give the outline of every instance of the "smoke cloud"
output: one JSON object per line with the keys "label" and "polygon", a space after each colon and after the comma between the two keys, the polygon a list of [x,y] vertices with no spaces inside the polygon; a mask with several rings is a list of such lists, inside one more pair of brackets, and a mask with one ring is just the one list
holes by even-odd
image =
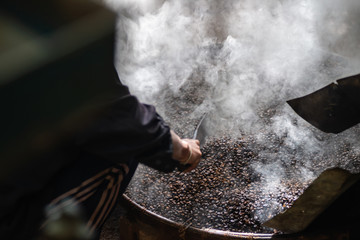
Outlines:
{"label": "smoke cloud", "polygon": [[[214,135],[226,133],[235,137],[244,134],[255,135],[258,142],[269,146],[268,135],[274,135],[282,140],[282,146],[277,146],[277,156],[271,156],[271,151],[260,153],[270,161],[263,164],[257,163],[252,167],[264,176],[264,191],[282,188],[280,178],[286,177],[284,167],[288,166],[290,154],[302,167],[292,177],[304,182],[313,179],[324,169],[317,168],[319,161],[326,157],[329,161],[328,167],[337,166],[352,169],[360,166],[359,153],[359,136],[353,128],[337,135],[325,134],[315,129],[295,114],[286,103],[287,100],[308,94],[329,84],[339,78],[358,73],[360,64],[360,27],[358,19],[360,11],[360,2],[356,0],[341,1],[341,0],[322,1],[302,0],[297,1],[283,0],[266,1],[258,0],[106,0],[107,4],[119,13],[116,64],[122,82],[129,86],[132,93],[138,96],[141,101],[153,104],[174,129],[187,137],[191,137],[190,132],[194,130],[188,123],[197,121],[205,112],[209,113],[208,128],[215,130],[210,133]],[[337,153],[346,146],[353,158],[340,158]],[[182,122],[173,118],[175,112],[181,115]],[[196,99],[189,103],[189,98]],[[280,173],[274,176],[274,171]]]}

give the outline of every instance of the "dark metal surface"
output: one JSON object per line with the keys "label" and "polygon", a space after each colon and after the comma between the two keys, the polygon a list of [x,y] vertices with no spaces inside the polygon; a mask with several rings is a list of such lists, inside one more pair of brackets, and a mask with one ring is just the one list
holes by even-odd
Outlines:
{"label": "dark metal surface", "polygon": [[357,223],[355,222],[350,226],[339,225],[335,226],[325,226],[321,224],[316,225],[310,229],[302,232],[291,234],[285,234],[249,233],[224,231],[213,229],[196,228],[191,226],[191,222],[182,223],[173,221],[150,211],[138,204],[132,199],[125,195],[124,195],[120,202],[120,207],[124,208],[124,213],[120,218],[120,237],[124,240],[167,240],[171,239],[182,240],[228,240],[251,239],[277,239],[300,240],[317,240],[324,239],[343,240],[358,239]]}
{"label": "dark metal surface", "polygon": [[200,120],[194,132],[193,139],[196,139],[200,141],[200,146],[204,146],[202,145],[206,142],[205,141],[207,134],[205,120],[207,116],[207,113],[205,113]]}
{"label": "dark metal surface", "polygon": [[345,170],[338,168],[333,168],[325,171],[317,178],[310,185],[298,199],[294,202],[293,206],[284,212],[277,215],[263,224],[265,226],[274,228],[283,232],[294,233],[302,231],[308,227],[311,223],[343,193],[359,180],[360,176],[359,174],[352,174]]}
{"label": "dark metal surface", "polygon": [[341,79],[315,92],[305,96],[287,101],[287,102],[294,110],[300,116],[314,126],[323,131],[329,133],[339,133],[359,123],[360,121],[360,75],[356,75]]}
{"label": "dark metal surface", "polygon": [[[201,229],[193,227],[188,223],[178,223],[150,211],[135,202],[125,195],[124,195],[121,203],[127,210],[127,214],[122,221],[126,222],[127,228],[122,229],[121,236],[126,236],[124,240],[161,240],[178,239],[201,240],[225,240],[248,239],[272,239],[274,234],[248,233],[232,232],[213,229]],[[128,232],[130,229],[131,233]]]}

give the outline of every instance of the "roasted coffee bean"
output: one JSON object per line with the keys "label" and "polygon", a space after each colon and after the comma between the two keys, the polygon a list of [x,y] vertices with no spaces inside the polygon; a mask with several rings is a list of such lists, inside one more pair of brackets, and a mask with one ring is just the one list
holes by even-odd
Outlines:
{"label": "roasted coffee bean", "polygon": [[[310,184],[309,180],[300,180],[296,177],[303,167],[301,161],[297,159],[296,150],[282,148],[283,141],[273,133],[266,137],[270,144],[266,146],[257,143],[251,136],[234,139],[225,136],[208,139],[202,148],[203,158],[198,167],[189,173],[182,173],[176,172],[168,174],[163,174],[144,166],[140,166],[126,193],[132,199],[147,209],[171,220],[200,228],[212,228],[220,230],[240,232],[269,233],[277,232],[276,230],[263,227],[261,223],[292,206],[294,202],[303,192],[306,187]],[[263,166],[274,162],[281,165],[284,169],[282,175],[277,178],[279,182],[273,186],[271,181],[266,185],[267,181],[261,171],[256,171],[256,164]],[[328,166],[327,161],[314,154],[312,166],[313,170],[320,172]],[[349,152],[349,147],[345,145],[341,149]],[[285,157],[281,156],[280,152],[285,152]],[[342,158],[349,157],[345,152]],[[354,153],[354,158],[358,158]]]}

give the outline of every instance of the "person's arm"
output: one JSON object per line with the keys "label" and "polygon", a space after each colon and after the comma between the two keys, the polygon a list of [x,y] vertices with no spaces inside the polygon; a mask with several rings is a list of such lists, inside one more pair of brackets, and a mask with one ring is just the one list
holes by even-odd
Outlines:
{"label": "person's arm", "polygon": [[[135,159],[149,166],[164,172],[169,172],[174,170],[178,162],[185,164],[187,160],[191,166],[185,171],[189,171],[197,166],[201,155],[199,145],[195,140],[181,139],[174,133],[170,131],[170,129],[161,117],[157,113],[155,108],[150,105],[140,103],[136,97],[130,94],[126,87],[119,83],[118,86],[121,90],[121,95],[115,100],[110,102],[108,109],[99,119],[96,123],[81,134],[77,140],[77,144],[86,151],[103,158],[117,162],[125,162],[130,159]],[[190,158],[190,148],[192,155]]]}
{"label": "person's arm", "polygon": [[172,158],[178,161],[182,164],[187,165],[187,164],[191,165],[183,172],[189,172],[195,168],[196,168],[200,161],[201,157],[200,144],[199,140],[189,139],[181,139],[175,132],[171,130],[171,131],[173,150]]}

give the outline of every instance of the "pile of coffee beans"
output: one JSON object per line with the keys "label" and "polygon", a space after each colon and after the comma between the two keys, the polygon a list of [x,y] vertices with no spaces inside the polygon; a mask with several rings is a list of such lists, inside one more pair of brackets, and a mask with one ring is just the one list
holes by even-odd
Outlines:
{"label": "pile of coffee beans", "polygon": [[223,136],[222,137],[208,139],[206,143],[202,148],[203,159],[197,168],[189,173],[176,172],[168,174],[160,173],[144,166],[140,166],[126,193],[131,199],[153,212],[176,222],[199,228],[209,228],[227,231],[261,233],[272,233],[276,230],[261,226],[261,222],[290,207],[294,201],[302,194],[309,182],[300,182],[292,178],[281,179],[276,189],[264,189],[263,177],[259,172],[254,170],[254,163],[266,161],[259,153],[264,150],[262,146],[257,145],[255,140],[248,138],[241,138],[233,139],[229,137]]}

